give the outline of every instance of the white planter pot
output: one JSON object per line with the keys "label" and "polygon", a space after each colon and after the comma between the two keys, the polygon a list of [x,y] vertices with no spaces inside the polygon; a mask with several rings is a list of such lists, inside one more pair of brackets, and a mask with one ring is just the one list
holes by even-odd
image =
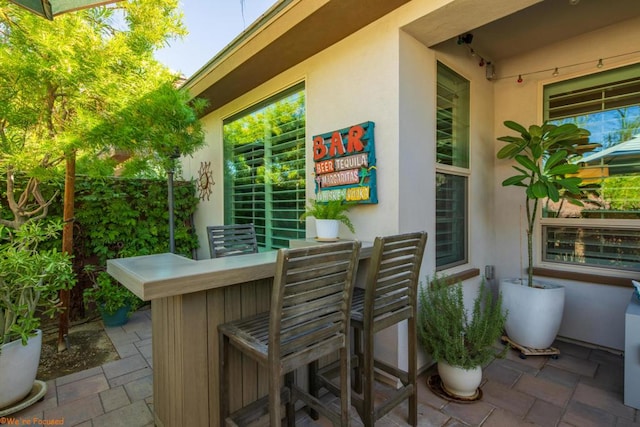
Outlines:
{"label": "white planter pot", "polygon": [[509,338],[520,345],[536,349],[545,349],[550,347],[554,341],[560,327],[563,315],[565,296],[565,287],[549,283],[534,281],[534,287],[527,286],[525,281],[518,279],[506,279],[500,281],[499,289],[502,294],[502,301],[503,307],[508,313],[505,329]]}
{"label": "white planter pot", "polygon": [[23,346],[21,340],[17,340],[3,345],[0,350],[0,376],[1,380],[0,395],[0,410],[22,400],[29,394],[33,387],[39,364],[42,341],[42,330],[37,330],[35,335],[29,339],[26,346]]}
{"label": "white planter pot", "polygon": [[331,219],[316,219],[316,232],[318,240],[325,240],[329,241],[338,239],[339,225],[339,221]]}
{"label": "white planter pot", "polygon": [[480,366],[473,369],[464,369],[450,365],[443,361],[439,361],[437,365],[438,373],[441,379],[444,390],[449,394],[455,397],[466,398],[472,398],[476,395],[482,379],[482,370]]}

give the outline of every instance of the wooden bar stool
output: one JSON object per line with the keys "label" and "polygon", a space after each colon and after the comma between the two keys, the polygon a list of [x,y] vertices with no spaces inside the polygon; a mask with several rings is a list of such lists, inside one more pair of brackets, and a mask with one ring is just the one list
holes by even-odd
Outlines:
{"label": "wooden bar stool", "polygon": [[239,224],[215,226],[207,226],[207,233],[211,258],[215,258],[253,253],[258,253],[257,239],[255,231],[254,224],[250,223],[248,224]]}
{"label": "wooden bar stool", "polygon": [[[282,418],[281,404],[285,404],[288,426],[295,425],[295,402],[300,399],[310,407],[328,418],[336,425],[349,426],[350,390],[350,371],[349,316],[351,299],[359,257],[360,243],[354,241],[292,249],[282,249],[278,251],[275,276],[273,285],[270,312],[218,326],[220,345],[219,369],[221,408],[221,425],[245,425],[256,420],[268,421],[270,426],[279,426]],[[268,369],[269,395],[237,411],[230,415],[229,389],[230,383],[228,368],[230,344]],[[341,368],[341,412],[337,414],[294,383],[293,371],[300,367],[315,363],[322,357],[335,354],[339,353]],[[284,388],[281,378],[285,375]]]}
{"label": "wooden bar stool", "polygon": [[[417,296],[420,268],[427,240],[427,232],[412,233],[376,238],[365,282],[365,288],[354,287],[351,315],[351,325],[354,330],[354,350],[357,360],[355,370],[353,402],[365,426],[374,426],[375,422],[405,400],[409,400],[408,423],[413,426],[417,425],[417,302]],[[408,367],[407,371],[396,368],[374,358],[374,348],[375,334],[380,331],[407,319],[408,331]],[[402,385],[390,396],[385,395],[385,402],[376,407],[374,389],[375,384],[374,367],[399,380]]]}

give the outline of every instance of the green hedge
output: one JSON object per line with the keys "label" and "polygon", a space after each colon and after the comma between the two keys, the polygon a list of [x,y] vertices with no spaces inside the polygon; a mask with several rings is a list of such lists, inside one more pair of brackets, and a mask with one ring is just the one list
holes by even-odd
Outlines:
{"label": "green hedge", "polygon": [[[107,259],[169,252],[169,224],[167,182],[158,180],[106,179],[79,178],[76,182],[74,253],[76,258],[95,259],[98,266],[105,266]],[[197,237],[192,229],[192,217],[198,202],[194,184],[180,181],[175,183],[174,188],[175,239],[176,253],[191,257],[193,252],[198,246]]]}

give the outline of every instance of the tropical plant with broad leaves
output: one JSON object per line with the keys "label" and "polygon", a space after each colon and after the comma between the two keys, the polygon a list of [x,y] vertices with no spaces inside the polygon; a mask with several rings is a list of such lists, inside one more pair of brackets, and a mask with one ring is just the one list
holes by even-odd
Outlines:
{"label": "tropical plant with broad leaves", "polygon": [[582,154],[595,148],[598,144],[589,144],[588,138],[591,132],[571,123],[556,125],[545,122],[541,125],[532,125],[527,128],[513,121],[505,121],[504,126],[519,133],[519,136],[501,136],[498,140],[508,143],[497,152],[497,159],[514,159],[518,164],[513,166],[517,173],[501,182],[503,186],[517,186],[525,189],[525,201],[527,225],[526,229],[528,256],[527,276],[529,286],[533,286],[533,235],[540,200],[547,198],[555,202],[562,199],[579,206],[583,205],[580,199],[583,194],[581,187],[582,180],[577,174],[580,167],[575,161]]}

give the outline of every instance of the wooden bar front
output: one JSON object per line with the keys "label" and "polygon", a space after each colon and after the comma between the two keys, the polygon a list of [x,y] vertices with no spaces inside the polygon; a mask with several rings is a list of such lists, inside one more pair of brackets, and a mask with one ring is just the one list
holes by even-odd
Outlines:
{"label": "wooden bar front", "polygon": [[[276,251],[262,253],[196,261],[173,254],[165,254],[109,260],[107,264],[107,272],[145,301],[151,300],[152,317],[153,381],[153,402],[156,425],[166,427],[192,425],[201,426],[219,426],[218,359],[218,341],[217,326],[222,323],[269,310],[271,287],[275,270]],[[230,367],[231,379],[231,411],[239,408],[268,393],[268,375],[251,360],[232,353]],[[364,243],[360,258],[369,258],[371,251],[371,244]]]}

